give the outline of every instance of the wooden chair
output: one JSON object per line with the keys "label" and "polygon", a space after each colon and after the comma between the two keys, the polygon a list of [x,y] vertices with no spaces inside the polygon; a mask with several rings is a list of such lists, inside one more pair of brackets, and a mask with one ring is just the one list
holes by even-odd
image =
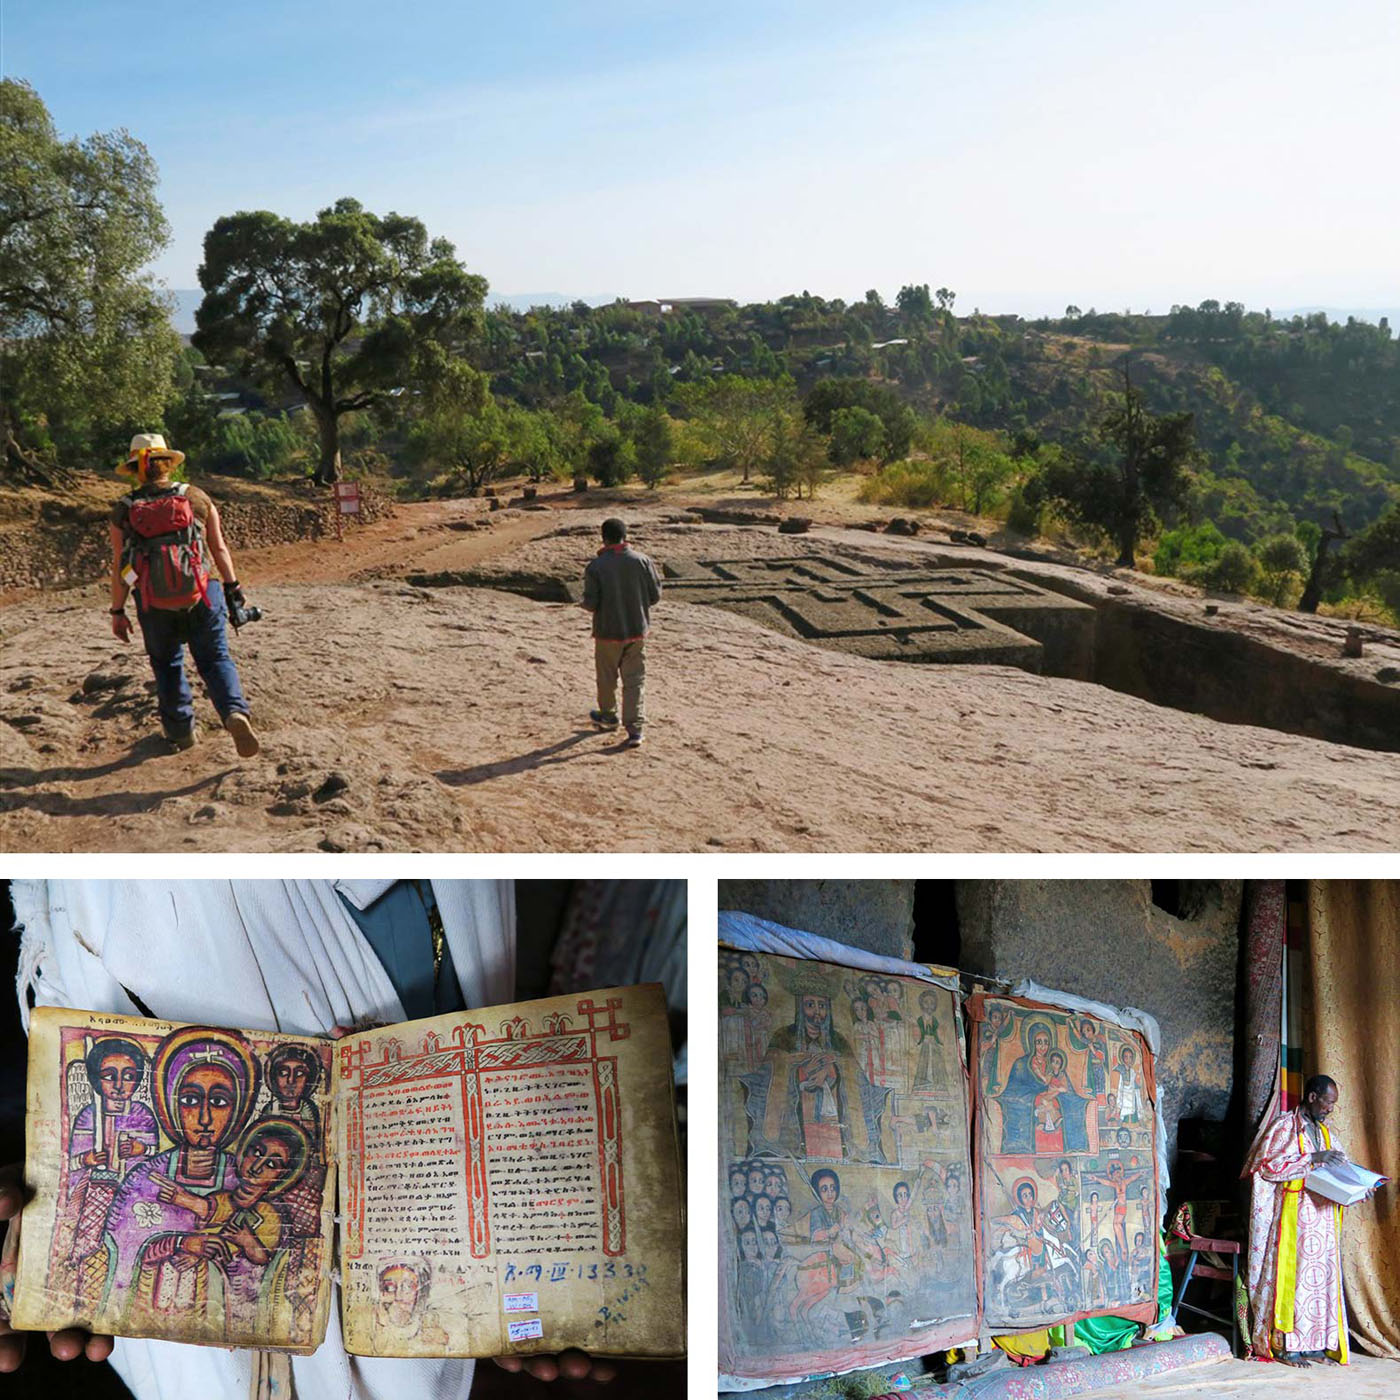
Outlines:
{"label": "wooden chair", "polygon": [[[1171,1321],[1176,1326],[1178,1312],[1184,1309],[1216,1322],[1228,1324],[1230,1328],[1232,1356],[1239,1356],[1238,1318],[1235,1304],[1239,1257],[1241,1249],[1240,1241],[1204,1237],[1191,1235],[1186,1242],[1190,1251],[1181,1281],[1175,1292]],[[1194,1304],[1183,1301],[1187,1288],[1194,1278],[1203,1278],[1228,1282],[1230,1286],[1229,1301],[1229,1316],[1225,1317]],[[1229,1257],[1230,1265],[1229,1271],[1211,1262],[1199,1262],[1199,1257],[1203,1252]]]}

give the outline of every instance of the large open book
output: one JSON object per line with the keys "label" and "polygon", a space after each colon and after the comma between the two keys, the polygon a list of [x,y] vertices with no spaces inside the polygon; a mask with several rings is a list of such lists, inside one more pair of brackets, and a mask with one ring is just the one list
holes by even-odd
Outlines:
{"label": "large open book", "polygon": [[219,1345],[309,1351],[323,1341],[337,1266],[345,1347],[355,1355],[485,1357],[578,1348],[603,1355],[674,1356],[684,1352],[682,1190],[670,1072],[670,1045],[662,989],[649,984],[443,1016],[361,1032],[339,1041],[50,1009],[34,1012],[29,1053],[26,1174],[33,1198],[24,1210],[11,1325],[22,1331],[65,1328]]}
{"label": "large open book", "polygon": [[1305,1176],[1304,1185],[1308,1190],[1342,1205],[1351,1205],[1363,1200],[1370,1191],[1389,1179],[1349,1161],[1345,1161],[1335,1165],[1315,1167]]}

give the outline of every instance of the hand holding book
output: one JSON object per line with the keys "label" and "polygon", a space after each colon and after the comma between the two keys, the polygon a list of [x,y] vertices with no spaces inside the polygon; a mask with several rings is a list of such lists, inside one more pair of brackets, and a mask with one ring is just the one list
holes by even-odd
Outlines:
{"label": "hand holding book", "polygon": [[[111,1335],[93,1334],[79,1328],[68,1328],[52,1332],[48,1339],[51,1353],[56,1360],[65,1361],[84,1356],[93,1361],[104,1361],[113,1350],[114,1339]],[[7,1231],[17,1231],[24,1205],[21,1165],[13,1164],[0,1169],[0,1222],[4,1222]],[[6,1316],[0,1311],[0,1374],[16,1371],[24,1360],[28,1334],[11,1328]],[[12,1280],[6,1280],[7,1293]]]}
{"label": "hand holding book", "polygon": [[[348,1032],[333,1040],[41,1008],[31,1025],[27,1181],[33,1193],[15,1268],[14,1326],[56,1332],[55,1355],[111,1348],[87,1332],[309,1352],[321,1342],[331,1301],[332,1200],[338,1184],[345,1224],[340,1256],[342,1336],[352,1355],[492,1357],[541,1379],[608,1375],[593,1355],[677,1355],[683,1348],[681,1208],[664,1002],[658,988],[633,986]],[[111,1059],[135,1065],[135,1087],[120,1099],[105,1091],[99,1070]],[[286,1064],[306,1069],[293,1086]]]}
{"label": "hand holding book", "polygon": [[[1356,1204],[1371,1197],[1389,1178],[1351,1163],[1341,1152],[1331,1151],[1311,1155],[1312,1166],[1304,1181],[1308,1190],[1344,1206]],[[1331,1159],[1319,1162],[1318,1158]]]}

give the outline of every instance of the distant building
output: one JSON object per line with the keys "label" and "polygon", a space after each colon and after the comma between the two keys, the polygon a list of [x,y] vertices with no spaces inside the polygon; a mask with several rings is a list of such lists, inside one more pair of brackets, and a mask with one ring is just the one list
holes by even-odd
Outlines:
{"label": "distant building", "polygon": [[672,298],[661,301],[663,312],[676,310],[685,311],[711,311],[737,308],[737,302],[732,299],[722,298]]}
{"label": "distant building", "polygon": [[627,309],[654,315],[665,315],[680,311],[705,312],[737,307],[738,303],[731,299],[713,298],[671,298],[667,299],[630,301],[622,303]]}

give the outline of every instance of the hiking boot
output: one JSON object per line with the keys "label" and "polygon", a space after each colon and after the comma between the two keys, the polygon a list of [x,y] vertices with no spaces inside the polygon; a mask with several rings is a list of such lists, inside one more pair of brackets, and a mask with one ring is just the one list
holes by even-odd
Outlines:
{"label": "hiking boot", "polygon": [[165,737],[176,752],[186,751],[194,747],[197,742],[198,736],[197,726],[192,724],[189,729],[182,731],[165,730]]}
{"label": "hiking boot", "polygon": [[234,711],[228,715],[223,725],[233,738],[238,755],[246,759],[257,755],[260,749],[260,743],[253,729],[248,715],[240,711]]}
{"label": "hiking boot", "polygon": [[624,742],[623,747],[628,748],[638,748],[644,743],[643,733],[640,728],[630,728]]}
{"label": "hiking boot", "polygon": [[590,713],[590,718],[595,725],[602,729],[614,729],[618,727],[619,721],[617,713],[613,711],[606,711],[594,708]]}

